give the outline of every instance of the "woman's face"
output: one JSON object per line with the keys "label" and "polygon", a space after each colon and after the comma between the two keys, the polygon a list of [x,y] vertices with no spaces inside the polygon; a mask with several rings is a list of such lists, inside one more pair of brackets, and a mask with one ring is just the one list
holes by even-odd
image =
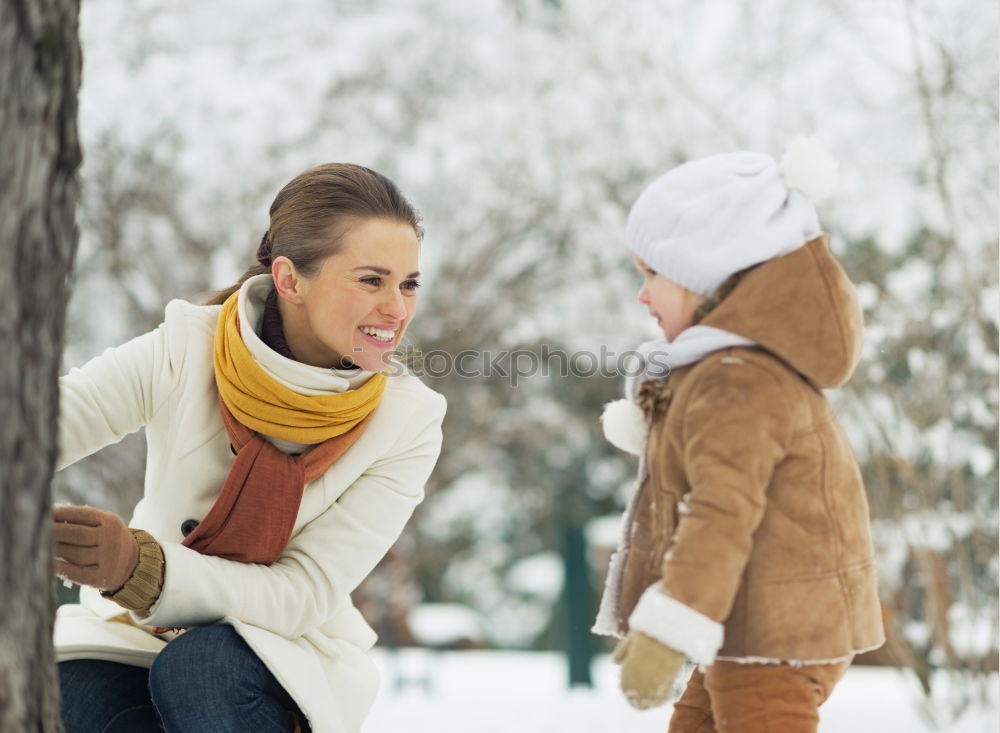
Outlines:
{"label": "woman's face", "polygon": [[644,261],[637,257],[633,257],[634,263],[643,275],[644,281],[638,295],[639,302],[647,307],[651,315],[655,318],[667,341],[672,341],[684,330],[692,325],[694,314],[705,298],[690,291],[652,270]]}
{"label": "woman's face", "polygon": [[417,301],[419,243],[413,227],[406,223],[385,219],[367,219],[354,224],[343,236],[341,251],[323,261],[320,271],[309,278],[296,271],[290,260],[279,256],[272,265],[286,340],[297,360],[314,366],[339,367],[354,365],[373,373],[388,367],[388,357],[397,346],[404,330],[415,313]]}

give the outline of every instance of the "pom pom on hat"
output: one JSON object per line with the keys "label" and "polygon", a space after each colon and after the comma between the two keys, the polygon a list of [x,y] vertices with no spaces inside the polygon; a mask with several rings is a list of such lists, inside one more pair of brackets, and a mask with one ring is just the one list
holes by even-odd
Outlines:
{"label": "pom pom on hat", "polygon": [[601,421],[605,436],[609,442],[619,449],[634,455],[641,455],[645,447],[648,428],[643,412],[635,403],[627,399],[620,399],[607,404],[601,416]]}
{"label": "pom pom on hat", "polygon": [[780,166],[785,182],[789,189],[798,191],[814,202],[825,198],[830,195],[836,183],[838,165],[818,137],[811,136],[797,138],[790,142],[780,160]]}

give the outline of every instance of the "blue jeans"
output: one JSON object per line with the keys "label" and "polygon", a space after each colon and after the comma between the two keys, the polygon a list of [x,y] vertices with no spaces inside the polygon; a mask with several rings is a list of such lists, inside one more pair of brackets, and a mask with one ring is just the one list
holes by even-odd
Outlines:
{"label": "blue jeans", "polygon": [[290,711],[295,712],[306,731],[305,719],[298,707],[259,658],[230,626],[216,625],[191,629],[168,644],[155,659],[151,669],[98,660],[75,660],[59,663],[63,722],[67,733],[269,733],[292,733],[294,726]]}

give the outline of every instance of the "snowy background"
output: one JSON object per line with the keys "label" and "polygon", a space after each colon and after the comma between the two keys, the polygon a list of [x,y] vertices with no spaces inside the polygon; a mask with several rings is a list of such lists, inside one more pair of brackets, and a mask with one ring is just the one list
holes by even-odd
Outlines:
{"label": "snowy background", "polygon": [[[383,672],[383,687],[364,729],[366,733],[387,733],[404,730],[414,733],[465,733],[471,729],[488,733],[664,733],[670,713],[670,705],[648,711],[636,711],[628,706],[617,687],[617,670],[608,657],[599,657],[594,666],[594,689],[566,688],[563,661],[554,653],[480,652],[454,652],[436,657],[421,651],[410,651],[395,657],[380,652],[376,658]],[[915,681],[896,669],[881,667],[852,667],[821,709],[820,733],[994,733],[997,729],[997,690],[995,684],[986,692],[988,705],[971,705],[954,713],[954,718],[939,728],[941,700],[914,706],[919,693]]]}
{"label": "snowy background", "polygon": [[[605,656],[594,659],[594,690],[568,692],[554,652],[572,639],[602,654],[603,642],[574,635],[567,604],[589,615],[635,464],[603,442],[596,419],[603,403],[618,396],[621,379],[588,374],[589,354],[616,355],[651,336],[621,242],[625,214],[645,182],[688,158],[743,147],[780,154],[789,138],[808,133],[821,135],[841,163],[840,186],[819,208],[836,250],[859,288],[868,326],[862,364],[848,388],[832,395],[863,466],[872,506],[890,642],[875,663],[901,665],[906,671],[857,667],[830,703],[831,732],[864,722],[850,713],[858,700],[882,700],[886,722],[862,730],[978,730],[997,713],[997,329],[1000,301],[997,283],[998,6],[985,0],[629,0],[287,0],[82,0],[84,69],[80,126],[84,146],[82,232],[71,305],[67,368],[158,323],[169,298],[197,299],[232,282],[252,262],[273,193],[300,170],[335,159],[366,164],[394,178],[425,215],[421,312],[407,336],[425,353],[519,350],[528,363],[547,349],[584,356],[525,379],[433,375],[426,380],[450,398],[445,448],[424,504],[387,560],[355,597],[388,642],[493,649],[441,656],[436,694],[385,689],[369,728],[384,731],[424,718],[460,729],[463,713],[444,723],[443,710],[496,710],[498,731],[522,709],[527,730],[546,729],[597,729],[662,730],[665,716],[633,714],[619,701]],[[142,483],[143,445],[138,436],[75,466],[60,477],[59,494],[129,513]],[[586,587],[563,576],[573,553],[586,553]]]}

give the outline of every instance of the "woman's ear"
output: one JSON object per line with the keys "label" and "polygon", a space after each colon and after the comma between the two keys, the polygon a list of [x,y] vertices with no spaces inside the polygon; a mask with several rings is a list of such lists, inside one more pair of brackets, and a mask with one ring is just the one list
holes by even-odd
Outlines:
{"label": "woman's ear", "polygon": [[298,272],[293,262],[287,257],[279,256],[271,263],[271,272],[278,295],[287,302],[300,305],[304,294],[305,280]]}

